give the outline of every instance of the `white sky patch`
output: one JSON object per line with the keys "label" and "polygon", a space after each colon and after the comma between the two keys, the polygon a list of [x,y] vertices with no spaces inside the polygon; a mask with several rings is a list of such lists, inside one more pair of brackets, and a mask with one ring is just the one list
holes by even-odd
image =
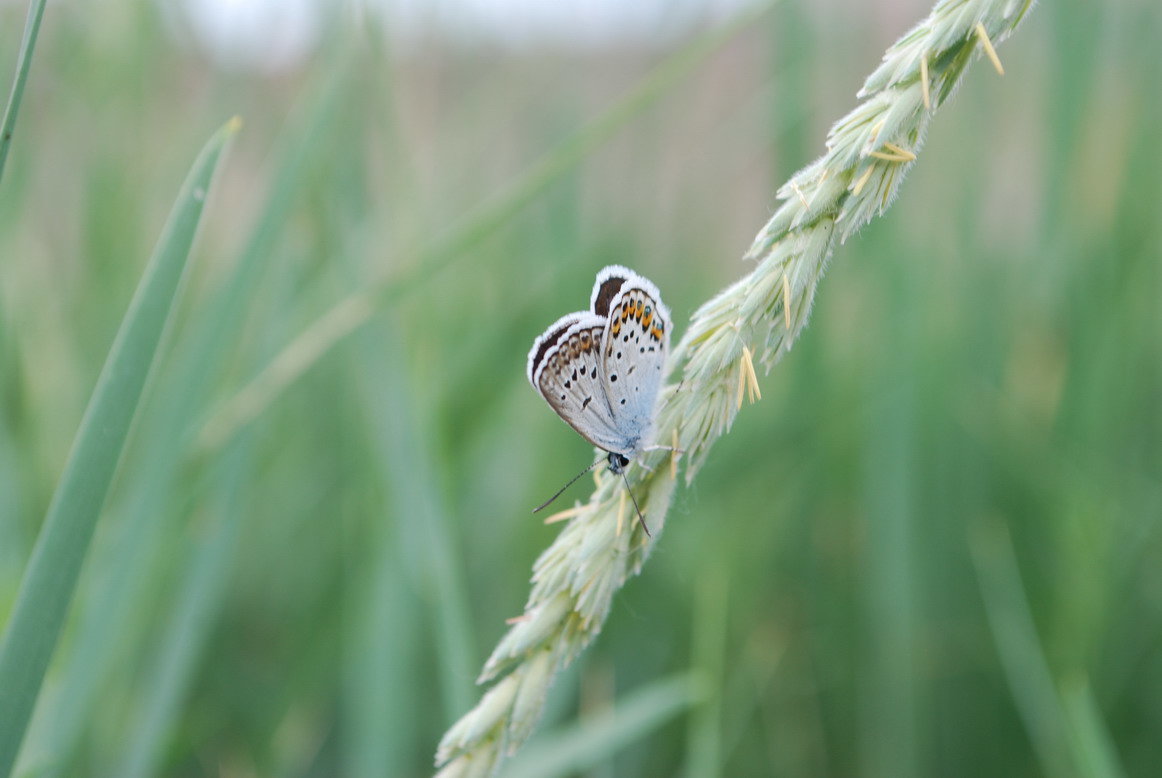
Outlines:
{"label": "white sky patch", "polygon": [[341,7],[342,3],[325,0],[183,0],[181,4],[183,21],[198,44],[209,56],[227,66],[253,68],[276,71],[298,63],[313,51],[320,37],[323,11],[328,6]]}
{"label": "white sky patch", "polygon": [[620,43],[646,43],[664,41],[683,34],[710,20],[727,16],[756,0],[518,0],[363,0],[364,6],[382,17],[390,36],[403,41],[434,31],[451,35],[462,41],[500,44],[517,48],[546,46],[576,48],[591,48]]}
{"label": "white sky patch", "polygon": [[376,20],[386,35],[405,49],[411,43],[419,45],[441,37],[462,45],[488,45],[514,49],[537,48],[591,49],[620,44],[662,44],[729,15],[756,0],[473,0],[179,0],[181,21],[200,47],[214,59],[227,66],[277,70],[297,64],[312,53],[321,36],[321,28],[338,16],[361,16]]}

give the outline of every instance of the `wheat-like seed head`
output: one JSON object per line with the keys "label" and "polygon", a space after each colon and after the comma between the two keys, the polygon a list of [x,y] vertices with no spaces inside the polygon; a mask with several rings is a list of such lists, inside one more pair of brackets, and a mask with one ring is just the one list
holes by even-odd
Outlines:
{"label": "wheat-like seed head", "polygon": [[829,130],[825,154],[794,175],[776,194],[782,202],[744,257],[757,263],[752,271],[700,307],[670,358],[669,369],[680,373],[680,381],[662,390],[657,413],[657,440],[682,452],[648,451],[626,474],[654,537],[647,537],[628,516],[623,483],[599,472],[590,500],[550,519],[569,518],[567,526],[535,563],[529,601],[486,663],[479,682],[505,676],[443,736],[436,756],[440,778],[489,775],[532,734],[552,679],[600,632],[615,592],[640,569],[661,532],[676,482],[678,457],[686,459],[685,481],[693,480],[714,441],[729,429],[746,395],[753,402],[760,398],[755,361],[768,371],[791,345],[808,320],[817,285],[833,249],[888,206],[920,149],[932,113],[951,96],[974,52],[981,52],[1003,73],[993,45],[1007,38],[1024,16],[1033,0],[940,0],[927,17],[892,46],[858,93],[863,101]]}

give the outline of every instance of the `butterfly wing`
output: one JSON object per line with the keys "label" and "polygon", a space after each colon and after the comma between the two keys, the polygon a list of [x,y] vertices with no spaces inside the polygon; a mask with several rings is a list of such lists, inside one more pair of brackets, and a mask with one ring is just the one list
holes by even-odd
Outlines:
{"label": "butterfly wing", "polygon": [[534,343],[528,358],[528,379],[561,418],[592,444],[608,451],[623,453],[631,448],[615,421],[606,395],[600,366],[603,340],[607,327],[606,319],[590,312],[579,312],[563,317],[548,328]]}
{"label": "butterfly wing", "polygon": [[628,438],[632,449],[636,450],[654,442],[646,439],[651,433],[655,401],[662,381],[671,325],[671,313],[662,302],[659,289],[647,279],[623,267],[611,265],[598,274],[591,300],[595,315],[602,314],[608,319],[602,339],[601,368],[614,426]]}

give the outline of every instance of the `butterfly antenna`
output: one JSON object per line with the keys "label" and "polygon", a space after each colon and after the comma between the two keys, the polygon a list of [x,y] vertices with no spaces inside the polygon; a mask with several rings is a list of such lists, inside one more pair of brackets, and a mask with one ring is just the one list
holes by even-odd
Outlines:
{"label": "butterfly antenna", "polygon": [[640,525],[647,536],[653,538],[644,520],[644,517],[629,485],[628,480],[623,469],[622,473],[627,492],[628,492],[633,503]]}
{"label": "butterfly antenna", "polygon": [[588,473],[598,465],[606,460],[600,459],[590,465],[570,480],[562,487],[550,498],[532,511],[534,514],[544,509],[552,503],[566,490],[582,477]]}

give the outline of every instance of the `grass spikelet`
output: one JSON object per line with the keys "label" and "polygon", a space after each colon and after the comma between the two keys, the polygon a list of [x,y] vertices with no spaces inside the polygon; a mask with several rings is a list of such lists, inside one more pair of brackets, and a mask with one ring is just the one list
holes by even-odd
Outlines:
{"label": "grass spikelet", "polygon": [[[1032,0],[940,0],[928,17],[894,44],[858,94],[863,101],[831,127],[824,155],[795,174],[777,193],[782,202],[744,257],[757,263],[751,272],[699,307],[671,356],[670,369],[681,380],[661,391],[656,438],[682,451],[687,484],[695,477],[715,440],[729,429],[748,391],[753,402],[760,398],[754,361],[770,369],[806,325],[817,285],[833,249],[889,205],[921,146],[931,116],[953,91],[975,51],[991,52],[1019,23]],[[509,673],[445,734],[436,753],[441,776],[489,774],[529,736],[557,670],[570,662],[600,631],[615,592],[640,569],[660,534],[678,477],[670,451],[649,451],[626,474],[653,536],[647,537],[636,522],[622,523],[624,486],[619,479],[598,476],[589,502],[569,512],[569,522],[535,564],[532,590],[524,610],[531,617],[514,624],[485,664],[481,682]]]}

